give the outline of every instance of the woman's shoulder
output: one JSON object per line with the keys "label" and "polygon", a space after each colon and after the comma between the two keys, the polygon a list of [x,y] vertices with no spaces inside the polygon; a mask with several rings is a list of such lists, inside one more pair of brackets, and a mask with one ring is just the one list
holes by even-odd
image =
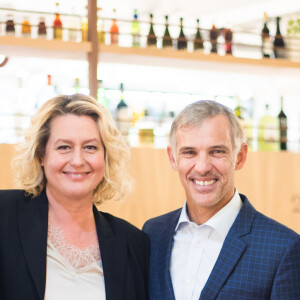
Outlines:
{"label": "woman's shoulder", "polygon": [[24,190],[0,190],[0,218],[5,219],[9,218],[9,216],[13,215],[17,212],[18,202],[22,199],[26,199],[26,194]]}
{"label": "woman's shoulder", "polygon": [[129,222],[121,218],[112,215],[106,212],[104,212],[98,211],[98,215],[106,220],[112,229],[114,231],[118,233],[123,233],[127,235],[129,237],[147,239],[148,237],[147,235],[138,228]]}
{"label": "woman's shoulder", "polygon": [[8,190],[0,190],[0,205],[12,205],[10,204],[15,203],[21,198],[27,198],[26,193],[24,190],[16,189],[10,189]]}

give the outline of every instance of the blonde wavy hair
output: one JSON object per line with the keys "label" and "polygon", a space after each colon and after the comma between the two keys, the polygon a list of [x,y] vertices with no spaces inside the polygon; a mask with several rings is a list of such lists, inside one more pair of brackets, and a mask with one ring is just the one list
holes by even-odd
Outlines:
{"label": "blonde wavy hair", "polygon": [[113,119],[108,109],[96,102],[96,100],[89,96],[78,94],[70,96],[59,96],[49,100],[42,106],[32,118],[31,122],[32,126],[26,131],[25,138],[25,142],[18,145],[17,150],[17,154],[12,163],[16,174],[16,182],[18,186],[23,189],[29,194],[35,196],[39,195],[46,186],[47,180],[41,165],[41,161],[45,154],[45,150],[51,131],[51,120],[56,117],[68,114],[73,114],[79,116],[88,116],[94,119],[98,127],[105,151],[105,158],[106,166],[103,178],[94,191],[94,204],[98,205],[108,200],[119,200],[131,189],[131,179],[127,171],[130,154],[129,148],[121,135],[115,127]]}

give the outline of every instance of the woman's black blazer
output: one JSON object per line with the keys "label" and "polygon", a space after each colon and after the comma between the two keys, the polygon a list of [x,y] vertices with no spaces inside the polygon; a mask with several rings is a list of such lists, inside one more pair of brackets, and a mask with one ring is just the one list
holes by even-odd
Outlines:
{"label": "woman's black blazer", "polygon": [[[0,300],[44,300],[46,277],[47,236],[48,222],[48,200],[44,190],[39,196],[32,198],[28,196],[21,190],[1,190],[0,195]],[[147,299],[147,286],[149,255],[149,241],[148,236],[127,222],[106,213],[100,212],[94,206],[94,213],[105,279],[106,299],[111,300],[140,300]]]}

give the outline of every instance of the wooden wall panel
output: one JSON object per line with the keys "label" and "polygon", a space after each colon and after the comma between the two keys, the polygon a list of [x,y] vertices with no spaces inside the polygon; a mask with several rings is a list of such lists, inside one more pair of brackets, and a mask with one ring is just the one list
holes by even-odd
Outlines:
{"label": "wooden wall panel", "polygon": [[[250,152],[244,168],[236,172],[236,185],[239,192],[245,194],[256,209],[282,223],[300,233],[300,154],[296,153],[280,152],[275,153],[257,152]],[[167,155],[166,150],[162,149],[144,148],[132,148],[130,171],[134,179],[133,191],[127,198],[122,201],[105,203],[99,208],[127,220],[141,228],[144,222],[150,218],[167,212],[177,208],[181,207],[185,199],[184,191],[181,185],[176,172],[170,167]],[[14,188],[10,165],[10,161],[14,153],[14,145],[0,145],[0,188]]]}

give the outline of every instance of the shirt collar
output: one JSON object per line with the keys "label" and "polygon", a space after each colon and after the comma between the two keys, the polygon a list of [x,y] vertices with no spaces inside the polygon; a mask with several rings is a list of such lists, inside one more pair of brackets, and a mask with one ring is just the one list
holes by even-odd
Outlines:
{"label": "shirt collar", "polygon": [[[242,206],[242,202],[239,195],[237,188],[233,197],[227,205],[226,205],[211,218],[205,223],[200,225],[201,226],[205,225],[209,226],[213,228],[225,239],[228,232],[239,212]],[[177,224],[175,228],[175,232],[180,229],[180,225],[186,223],[193,223],[189,218],[187,211],[187,202],[185,201],[184,205],[182,210]]]}

